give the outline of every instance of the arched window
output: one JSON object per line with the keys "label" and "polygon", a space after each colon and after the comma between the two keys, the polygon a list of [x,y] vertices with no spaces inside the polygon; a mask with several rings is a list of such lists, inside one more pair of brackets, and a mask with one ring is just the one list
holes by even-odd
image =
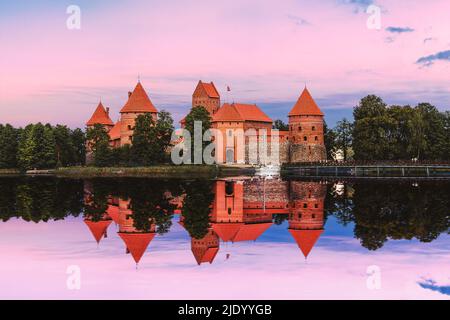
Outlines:
{"label": "arched window", "polygon": [[298,130],[301,131],[302,129],[301,125],[300,127],[299,125]]}
{"label": "arched window", "polygon": [[315,126],[312,126],[312,131],[315,131]]}
{"label": "arched window", "polygon": [[315,141],[318,141],[318,136],[315,136]]}
{"label": "arched window", "polygon": [[305,141],[307,141],[307,136],[304,136],[303,139]]}

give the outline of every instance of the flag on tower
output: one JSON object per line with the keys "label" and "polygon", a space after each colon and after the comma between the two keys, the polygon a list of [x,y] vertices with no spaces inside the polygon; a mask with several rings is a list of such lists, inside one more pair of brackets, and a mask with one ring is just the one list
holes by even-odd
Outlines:
{"label": "flag on tower", "polygon": [[228,86],[227,85],[227,90],[228,92],[231,91],[230,87]]}

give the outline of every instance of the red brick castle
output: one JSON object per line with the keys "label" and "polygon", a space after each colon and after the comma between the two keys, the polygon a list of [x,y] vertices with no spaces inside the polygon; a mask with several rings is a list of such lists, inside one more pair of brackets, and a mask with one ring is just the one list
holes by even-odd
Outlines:
{"label": "red brick castle", "polygon": [[[210,113],[212,121],[212,127],[220,131],[224,138],[215,142],[221,144],[215,149],[223,155],[218,162],[227,163],[249,163],[250,158],[256,159],[261,165],[264,161],[257,148],[252,148],[249,143],[252,134],[258,145],[263,142],[260,137],[265,133],[269,144],[275,141],[275,134],[272,128],[273,120],[264,113],[256,104],[228,103],[221,104],[220,95],[213,82],[208,83],[199,81],[192,95],[192,108],[203,106]],[[289,130],[278,133],[280,163],[311,162],[326,160],[326,152],[324,143],[323,120],[324,115],[314,100],[306,86],[288,115],[289,121]],[[109,133],[111,147],[118,147],[128,144],[132,144],[135,120],[138,115],[149,113],[156,120],[158,111],[151,101],[141,83],[139,81],[134,90],[128,93],[128,99],[120,111],[120,119],[114,124],[109,115],[109,108],[105,108],[101,101],[87,123],[87,127],[91,127],[97,124],[102,124]],[[254,132],[249,136],[245,136],[244,143],[239,143],[239,137],[235,135],[238,130]],[[179,122],[184,128],[184,118]],[[88,151],[87,160],[92,157]]]}

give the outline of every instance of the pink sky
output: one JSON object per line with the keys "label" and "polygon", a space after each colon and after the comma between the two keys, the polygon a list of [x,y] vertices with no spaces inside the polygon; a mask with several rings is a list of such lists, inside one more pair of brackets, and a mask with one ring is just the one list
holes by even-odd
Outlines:
{"label": "pink sky", "polygon": [[[325,113],[337,112],[346,115],[362,96],[369,93],[381,95],[388,103],[406,103],[431,102],[442,110],[450,110],[450,94],[449,90],[450,58],[435,59],[433,65],[425,66],[415,63],[420,58],[450,50],[449,2],[445,0],[425,1],[375,1],[382,9],[380,31],[366,28],[367,15],[364,11],[370,0],[330,0],[316,1],[282,0],[174,1],[76,1],[81,9],[81,30],[67,30],[66,25],[66,8],[72,1],[35,1],[32,5],[23,0],[0,6],[0,36],[2,43],[0,54],[0,123],[8,122],[18,125],[40,121],[83,127],[100,99],[111,108],[113,120],[117,120],[118,112],[126,101],[127,92],[135,86],[139,73],[143,84],[157,108],[169,110],[177,121],[188,111],[192,92],[198,80],[214,81],[225,100],[225,86],[233,88],[229,99],[241,102],[265,103],[265,111],[273,118],[284,118],[306,82]],[[387,32],[387,27],[410,28],[412,32]]]}

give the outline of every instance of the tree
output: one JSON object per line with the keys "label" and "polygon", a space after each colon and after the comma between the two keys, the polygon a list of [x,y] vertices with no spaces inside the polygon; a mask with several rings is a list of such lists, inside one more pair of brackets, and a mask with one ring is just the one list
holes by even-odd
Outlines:
{"label": "tree", "polygon": [[[191,160],[193,160],[195,150],[194,149],[195,145],[194,140],[195,139],[194,132],[194,122],[200,121],[202,125],[202,131],[201,129],[202,134],[201,138],[203,143],[201,144],[202,148],[201,152],[203,156],[203,152],[203,151],[210,141],[203,141],[203,137],[205,132],[211,128],[211,117],[209,113],[205,107],[201,106],[197,106],[192,108],[190,112],[185,119],[185,129],[190,132],[191,138]],[[202,156],[202,161],[204,160]],[[201,150],[196,150],[199,151]]]}
{"label": "tree", "polygon": [[289,130],[289,128],[288,124],[284,123],[282,120],[276,119],[278,120],[275,120],[273,125],[273,129],[277,129],[281,131],[285,131]]}
{"label": "tree", "polygon": [[4,126],[0,124],[0,168],[17,168],[17,152],[19,135],[19,131],[11,126],[9,123]]}
{"label": "tree", "polygon": [[335,145],[336,149],[341,150],[342,150],[344,159],[345,162],[348,158],[348,151],[352,144],[352,123],[350,123],[345,117],[344,119],[338,122],[336,128],[334,129],[335,135]]}
{"label": "tree", "polygon": [[25,170],[32,169],[43,169],[54,168],[56,164],[56,143],[52,128],[49,124],[45,125],[38,123],[34,125],[28,125],[23,131],[21,135],[18,150],[18,159],[19,167]]}
{"label": "tree", "polygon": [[155,128],[157,140],[155,154],[155,161],[159,163],[167,162],[168,158],[168,150],[171,146],[171,141],[172,135],[174,128],[173,124],[173,120],[169,112],[162,110],[158,113],[158,117]]}
{"label": "tree", "polygon": [[71,130],[66,126],[60,125],[55,125],[53,132],[55,137],[56,147],[57,166],[67,166],[73,164],[75,161],[76,153],[71,134]]}
{"label": "tree", "polygon": [[324,119],[323,123],[324,137],[324,142],[326,150],[327,155],[327,159],[333,159],[334,153],[336,150],[336,134],[333,129],[329,129]]}
{"label": "tree", "polygon": [[354,158],[360,160],[380,160],[387,159],[387,150],[389,150],[389,142],[387,134],[387,128],[391,125],[389,117],[388,117],[386,105],[381,98],[374,95],[369,95],[361,99],[359,105],[354,108],[353,114],[354,118],[353,135],[353,142]]}
{"label": "tree", "polygon": [[81,129],[77,128],[71,132],[71,137],[72,143],[74,150],[74,157],[72,165],[83,165],[85,164],[86,154],[86,138],[85,134]]}
{"label": "tree", "polygon": [[107,132],[103,125],[99,124],[95,124],[95,125],[87,130],[86,138],[88,142],[88,150],[92,151],[95,166],[103,167],[110,166],[112,162],[112,154],[111,149],[109,145],[109,137]]}
{"label": "tree", "polygon": [[157,145],[157,137],[155,127],[155,121],[150,113],[146,113],[138,116],[135,121],[135,126],[133,136],[133,140],[131,150],[131,159],[133,164],[140,166],[147,166],[155,163],[156,159],[159,155],[157,155],[157,148],[154,147]]}

